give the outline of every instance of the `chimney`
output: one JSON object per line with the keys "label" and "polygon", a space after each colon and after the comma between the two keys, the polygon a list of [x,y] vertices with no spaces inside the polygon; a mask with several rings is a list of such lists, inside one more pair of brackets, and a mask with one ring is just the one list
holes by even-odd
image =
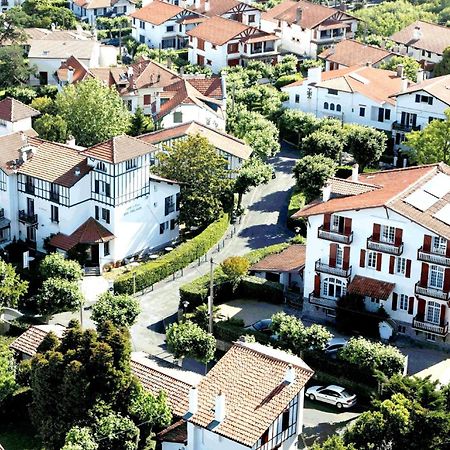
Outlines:
{"label": "chimney", "polygon": [[127,76],[129,79],[133,77],[134,73],[133,67],[131,66],[130,65],[127,69]]}
{"label": "chimney", "polygon": [[417,41],[418,40],[422,37],[422,33],[420,27],[418,26],[416,26],[413,31],[413,40]]}
{"label": "chimney", "polygon": [[72,83],[73,79],[74,70],[70,65],[67,70],[67,83],[70,84]]}
{"label": "chimney", "polygon": [[51,30],[53,33],[56,29],[56,27],[55,23],[52,22],[51,25]]}
{"label": "chimney", "polygon": [[189,393],[189,406],[188,413],[195,415],[198,411],[198,392],[197,388],[193,386],[190,390]]}
{"label": "chimney", "polygon": [[220,391],[218,395],[216,397],[215,402],[214,417],[215,421],[219,422],[219,423],[223,422],[223,421],[225,417],[225,395]]}
{"label": "chimney", "polygon": [[406,77],[402,77],[401,84],[401,92],[405,92],[406,91],[408,87],[408,83],[409,83],[407,78]]}
{"label": "chimney", "polygon": [[79,177],[81,173],[80,170],[81,169],[77,166],[78,167],[75,167],[74,173],[76,177]]}
{"label": "chimney", "polygon": [[298,7],[296,10],[296,22],[299,26],[300,24],[300,23],[302,19],[302,13],[303,15],[301,7]]}
{"label": "chimney", "polygon": [[359,167],[359,163],[358,165],[357,163],[352,166],[352,171],[351,180],[354,181],[358,181]]}
{"label": "chimney", "polygon": [[296,376],[294,367],[291,365],[290,364],[286,370],[286,371],[283,382],[287,384],[292,384],[295,380]]}
{"label": "chimney", "polygon": [[402,78],[404,74],[404,68],[403,64],[399,64],[397,67],[396,72],[397,70],[397,77]]}
{"label": "chimney", "polygon": [[66,145],[70,147],[75,148],[76,144],[75,138],[71,135],[69,135],[67,140],[66,141]]}
{"label": "chimney", "polygon": [[308,69],[307,77],[308,81],[308,84],[317,83],[321,82],[322,76],[322,67],[314,67]]}
{"label": "chimney", "polygon": [[209,0],[205,0],[204,5],[204,10],[205,12],[209,12],[210,10],[210,2]]}
{"label": "chimney", "polygon": [[424,70],[421,68],[420,67],[417,71],[416,78],[417,76],[417,83],[422,83],[424,80]]}
{"label": "chimney", "polygon": [[323,186],[322,191],[322,200],[323,202],[327,202],[330,199],[331,195],[331,183],[328,182]]}

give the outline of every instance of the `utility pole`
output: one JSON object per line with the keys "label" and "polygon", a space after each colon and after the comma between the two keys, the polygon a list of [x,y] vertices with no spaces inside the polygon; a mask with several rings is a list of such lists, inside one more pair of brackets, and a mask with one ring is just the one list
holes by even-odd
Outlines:
{"label": "utility pole", "polygon": [[213,292],[214,282],[213,278],[214,274],[214,262],[212,257],[211,256],[210,263],[210,289],[208,301],[208,311],[209,325],[208,330],[210,334],[213,334]]}

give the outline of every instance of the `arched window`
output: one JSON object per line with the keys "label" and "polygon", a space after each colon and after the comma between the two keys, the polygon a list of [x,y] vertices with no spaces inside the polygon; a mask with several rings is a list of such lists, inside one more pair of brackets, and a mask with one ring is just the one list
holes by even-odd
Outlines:
{"label": "arched window", "polygon": [[329,109],[329,106],[328,102],[325,102],[324,105],[324,109]]}
{"label": "arched window", "polygon": [[98,162],[96,166],[97,171],[104,172],[106,173],[107,171],[106,164],[102,162]]}
{"label": "arched window", "polygon": [[340,112],[341,110],[341,105],[339,104],[337,104],[336,109],[336,111]]}
{"label": "arched window", "polygon": [[343,281],[336,278],[326,278],[322,285],[322,296],[326,298],[331,298],[335,299],[345,295],[346,291],[346,286]]}
{"label": "arched window", "polygon": [[331,103],[330,106],[330,110],[333,111],[335,110],[335,106],[334,103]]}

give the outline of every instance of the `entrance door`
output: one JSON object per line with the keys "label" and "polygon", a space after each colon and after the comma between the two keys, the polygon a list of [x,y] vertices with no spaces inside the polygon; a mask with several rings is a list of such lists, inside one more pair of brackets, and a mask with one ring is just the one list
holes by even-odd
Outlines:
{"label": "entrance door", "polygon": [[27,198],[27,214],[30,216],[34,215],[34,200],[30,198]]}
{"label": "entrance door", "polygon": [[99,264],[99,245],[97,244],[93,245],[91,245],[91,265],[94,266],[98,266]]}

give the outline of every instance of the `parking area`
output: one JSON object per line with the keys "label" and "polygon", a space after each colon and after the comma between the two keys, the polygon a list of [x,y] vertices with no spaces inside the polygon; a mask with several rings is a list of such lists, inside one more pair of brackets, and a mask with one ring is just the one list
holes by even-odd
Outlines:
{"label": "parking area", "polygon": [[236,299],[221,305],[220,306],[220,313],[226,318],[234,318],[243,319],[245,326],[250,325],[262,319],[270,319],[274,313],[285,311],[284,305],[279,305],[247,299]]}

